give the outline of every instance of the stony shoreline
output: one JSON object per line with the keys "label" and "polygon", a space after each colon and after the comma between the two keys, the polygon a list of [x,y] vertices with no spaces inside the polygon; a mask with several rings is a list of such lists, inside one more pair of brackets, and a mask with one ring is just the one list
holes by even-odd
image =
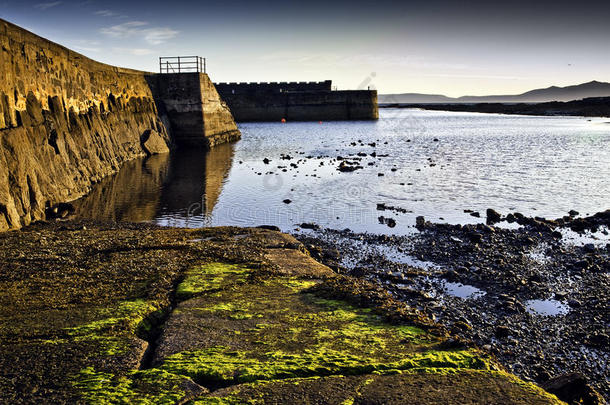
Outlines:
{"label": "stony shoreline", "polygon": [[610,210],[583,219],[573,213],[557,220],[525,217],[519,214],[510,214],[504,217],[490,209],[487,224],[471,225],[434,224],[418,218],[418,231],[409,236],[389,236],[352,233],[348,231],[320,230],[296,236],[312,250],[315,257],[339,271],[379,284],[398,299],[421,310],[454,333],[493,353],[510,370],[524,379],[551,387],[554,377],[574,373],[572,379],[585,393],[587,383],[608,399],[608,363],[609,331],[608,295],[610,291],[610,245],[605,242],[575,244],[564,241],[566,233],[589,234],[593,231],[606,239],[610,222]]}
{"label": "stony shoreline", "polygon": [[494,356],[461,341],[417,309],[391,297],[389,293],[371,283],[337,273],[312,259],[303,245],[292,237],[269,229],[228,227],[196,229],[161,228],[142,224],[104,224],[61,222],[35,224],[22,230],[0,234],[0,402],[15,403],[49,402],[58,403],[215,403],[399,403],[416,398],[419,403],[448,403],[549,404],[561,402],[532,383],[523,382],[500,366]]}

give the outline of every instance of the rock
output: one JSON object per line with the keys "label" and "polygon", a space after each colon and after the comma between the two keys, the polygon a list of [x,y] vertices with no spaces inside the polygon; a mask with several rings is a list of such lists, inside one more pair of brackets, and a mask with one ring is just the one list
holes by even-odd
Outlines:
{"label": "rock", "polygon": [[535,245],[536,243],[534,239],[530,237],[527,237],[523,239],[524,245],[529,246]]}
{"label": "rock", "polygon": [[568,300],[567,304],[571,307],[574,308],[578,308],[582,306],[582,303],[579,301],[575,299],[570,299],[572,300]]}
{"label": "rock", "polygon": [[502,216],[496,211],[490,208],[488,208],[486,212],[487,222],[487,224],[494,224],[501,221],[502,220]]}
{"label": "rock", "polygon": [[506,326],[497,326],[495,330],[495,336],[499,338],[505,338],[513,334],[510,328]]}
{"label": "rock", "polygon": [[459,279],[458,273],[454,270],[448,270],[441,276],[444,278],[449,281],[455,281]]}
{"label": "rock", "polygon": [[75,209],[73,205],[69,203],[60,203],[46,209],[45,212],[46,219],[62,219],[66,218],[74,213]]}
{"label": "rock", "polygon": [[261,226],[257,226],[257,228],[262,229],[274,231],[280,231],[282,230],[278,227],[273,225],[259,225]]}
{"label": "rock", "polygon": [[383,216],[379,216],[381,217],[378,217],[379,223],[384,224],[386,224],[388,227],[393,228],[396,226],[396,221],[392,218],[388,218]]}
{"label": "rock", "polygon": [[272,161],[270,159],[266,158],[264,158],[263,161],[264,164],[268,164]]}
{"label": "rock", "polygon": [[601,397],[588,383],[585,377],[579,373],[571,373],[554,377],[541,385],[542,388],[551,393],[556,395],[559,399],[572,404],[595,405],[600,405],[604,403],[604,401]]}
{"label": "rock", "polygon": [[591,243],[588,243],[583,246],[583,250],[588,253],[593,253],[597,250],[596,249],[595,245]]}
{"label": "rock", "polygon": [[426,222],[424,216],[417,216],[416,219],[416,227],[419,229],[424,228]]}
{"label": "rock", "polygon": [[148,130],[144,132],[141,138],[142,147],[146,154],[149,156],[157,154],[168,153],[170,150],[166,141],[156,130]]}
{"label": "rock", "polygon": [[556,292],[554,296],[556,300],[562,301],[566,299],[568,295],[568,292],[564,291],[559,291],[561,292]]}
{"label": "rock", "polygon": [[468,235],[471,241],[471,242],[476,244],[481,242],[482,240],[482,235],[476,232],[473,232]]}
{"label": "rock", "polygon": [[321,228],[320,225],[319,225],[315,223],[302,223],[300,226],[301,228],[306,229],[318,230]]}
{"label": "rock", "polygon": [[585,342],[588,346],[595,347],[602,349],[602,350],[606,348],[610,347],[610,336],[602,331],[598,331],[586,337]]}
{"label": "rock", "polygon": [[572,267],[577,270],[586,270],[588,267],[589,269],[590,264],[587,260],[579,260],[574,263]]}
{"label": "rock", "polygon": [[574,217],[579,215],[579,212],[574,210],[570,210],[568,213],[570,217]]}
{"label": "rock", "polygon": [[495,228],[491,226],[483,224],[479,224],[481,225],[480,229],[485,232],[488,233],[495,233]]}
{"label": "rock", "polygon": [[288,204],[292,203],[292,200],[288,199],[284,199],[283,202],[284,204]]}
{"label": "rock", "polygon": [[362,169],[363,167],[354,162],[342,161],[339,165],[337,169],[341,172],[352,172],[359,169]]}
{"label": "rock", "polygon": [[472,212],[469,214],[473,217],[479,218],[480,217],[480,213],[478,212]]}

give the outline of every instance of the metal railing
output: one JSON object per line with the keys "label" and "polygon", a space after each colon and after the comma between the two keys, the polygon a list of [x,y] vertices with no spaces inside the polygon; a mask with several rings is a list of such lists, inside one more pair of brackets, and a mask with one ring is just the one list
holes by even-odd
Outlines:
{"label": "metal railing", "polygon": [[179,56],[175,57],[159,57],[159,66],[161,74],[168,73],[206,73],[206,59],[198,56]]}

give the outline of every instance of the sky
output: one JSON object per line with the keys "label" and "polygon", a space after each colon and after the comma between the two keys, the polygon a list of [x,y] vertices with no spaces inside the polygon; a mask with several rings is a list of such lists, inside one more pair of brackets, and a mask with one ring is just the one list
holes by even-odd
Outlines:
{"label": "sky", "polygon": [[0,17],[96,60],[114,65],[157,72],[159,56],[198,55],[207,58],[208,73],[214,82],[316,81],[330,79],[340,89],[376,88],[381,93],[426,93],[452,96],[502,94],[513,94],[553,85],[564,86],[596,80],[610,82],[610,1],[515,0],[511,1],[388,1],[330,1],[312,0],[305,2],[271,0],[265,1],[221,0],[216,1],[18,0],[0,0]]}

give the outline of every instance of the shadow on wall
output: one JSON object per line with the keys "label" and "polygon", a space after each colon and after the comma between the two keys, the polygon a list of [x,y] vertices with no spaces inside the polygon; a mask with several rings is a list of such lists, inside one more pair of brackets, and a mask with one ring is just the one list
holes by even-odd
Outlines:
{"label": "shadow on wall", "polygon": [[179,149],[170,154],[158,155],[125,163],[118,173],[99,182],[88,195],[74,202],[75,214],[76,218],[111,221],[150,222],[163,215],[186,215],[193,208],[191,215],[207,215],[211,213],[222,190],[222,186],[231,168],[234,144],[219,145],[207,152],[195,149]]}

